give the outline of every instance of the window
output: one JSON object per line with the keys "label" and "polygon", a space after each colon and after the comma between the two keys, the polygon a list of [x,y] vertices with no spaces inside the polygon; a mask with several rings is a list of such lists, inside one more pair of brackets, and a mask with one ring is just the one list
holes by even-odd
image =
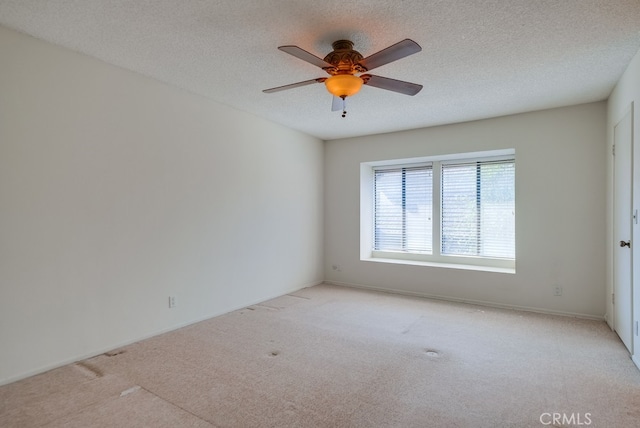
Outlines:
{"label": "window", "polygon": [[432,247],[432,169],[430,165],[419,167],[403,167],[377,170],[374,172],[375,214],[374,250],[401,251],[420,253],[431,253]]}
{"label": "window", "polygon": [[442,254],[451,255],[515,259],[515,160],[443,164],[441,171],[442,182],[441,201]]}
{"label": "window", "polygon": [[[515,156],[513,150],[468,154],[363,164],[362,237],[361,258],[369,260],[415,262],[422,264],[436,264],[478,266],[512,271],[515,267]],[[373,190],[367,198],[367,187]],[[373,235],[368,239],[363,233]]]}

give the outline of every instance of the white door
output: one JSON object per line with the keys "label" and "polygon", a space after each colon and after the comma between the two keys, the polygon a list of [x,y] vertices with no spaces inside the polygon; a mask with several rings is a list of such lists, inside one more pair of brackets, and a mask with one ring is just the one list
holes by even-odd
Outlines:
{"label": "white door", "polygon": [[632,218],[632,110],[631,108],[614,129],[614,245],[614,294],[613,298],[614,308],[614,326],[615,330],[629,351],[633,352],[633,346],[632,325],[633,321],[632,306],[632,253],[631,248]]}
{"label": "white door", "polygon": [[[635,118],[635,103],[632,103],[632,118],[631,131],[633,135],[634,142],[632,151],[634,160],[632,169],[633,175],[633,183],[632,187],[633,195],[633,217],[632,230],[633,228],[632,242],[636,245],[640,245],[640,146],[640,141],[635,129],[638,122]],[[634,248],[632,254],[633,266],[639,267],[639,269],[632,273],[632,281],[633,309],[632,313],[633,317],[632,333],[634,350],[632,358],[640,370],[640,326],[640,251]]]}

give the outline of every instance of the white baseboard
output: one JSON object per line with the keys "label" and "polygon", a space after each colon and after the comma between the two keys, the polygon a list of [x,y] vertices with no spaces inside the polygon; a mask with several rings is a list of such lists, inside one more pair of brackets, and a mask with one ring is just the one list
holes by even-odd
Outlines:
{"label": "white baseboard", "polygon": [[517,310],[544,314],[564,316],[591,320],[604,321],[604,316],[597,316],[589,314],[585,314],[551,310],[542,308],[514,305],[510,305],[486,301],[467,299],[462,299],[453,297],[417,292],[385,288],[366,285],[334,281],[324,281],[324,283],[333,285],[364,289],[394,294],[453,302],[458,303],[463,303],[503,309]]}
{"label": "white baseboard", "polygon": [[639,370],[640,370],[640,358],[638,356],[634,355],[631,358],[634,363]]}
{"label": "white baseboard", "polygon": [[172,331],[225,314],[241,309],[298,291],[302,289],[321,284],[325,281],[322,280],[291,287],[283,293],[280,293],[253,300],[242,304],[195,319],[166,328],[131,340],[109,345],[91,352],[53,363],[0,380],[0,386],[8,384],[64,366],[70,364],[100,355],[113,350],[127,346],[140,341]]}

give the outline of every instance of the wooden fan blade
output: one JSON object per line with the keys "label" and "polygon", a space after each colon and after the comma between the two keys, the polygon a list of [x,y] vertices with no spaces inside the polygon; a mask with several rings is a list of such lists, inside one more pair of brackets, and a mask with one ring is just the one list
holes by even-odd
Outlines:
{"label": "wooden fan blade", "polygon": [[412,96],[417,94],[421,90],[423,86],[418,84],[408,82],[374,75],[365,74],[360,76],[366,85],[375,87],[400,93]]}
{"label": "wooden fan blade", "polygon": [[280,91],[285,90],[291,89],[316,83],[320,83],[324,82],[327,78],[318,78],[299,82],[282,86],[277,87],[263,90],[264,93],[272,93]]}
{"label": "wooden fan blade", "polygon": [[316,56],[304,50],[297,46],[291,46],[287,45],[278,47],[278,49],[300,59],[318,67],[323,68],[329,67],[333,67],[331,64]]}
{"label": "wooden fan blade", "polygon": [[358,63],[369,71],[373,69],[421,51],[421,47],[415,42],[409,39],[405,39],[365,58]]}

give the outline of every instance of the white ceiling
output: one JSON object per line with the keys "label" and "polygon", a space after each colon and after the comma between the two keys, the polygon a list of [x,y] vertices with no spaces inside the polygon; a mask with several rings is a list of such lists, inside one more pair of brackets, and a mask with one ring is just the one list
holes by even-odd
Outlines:
{"label": "white ceiling", "polygon": [[[219,102],[326,140],[452,123],[606,99],[640,45],[640,0],[186,0],[0,0],[0,24],[205,96]],[[281,45],[296,45],[322,58],[330,51],[333,40],[350,39],[365,57],[408,37],[422,46],[423,51],[376,69],[373,74],[423,84],[423,91],[413,97],[366,86],[350,99],[347,119],[330,110],[332,98],[321,83],[266,95],[261,90],[327,75],[322,70],[276,49]]]}

